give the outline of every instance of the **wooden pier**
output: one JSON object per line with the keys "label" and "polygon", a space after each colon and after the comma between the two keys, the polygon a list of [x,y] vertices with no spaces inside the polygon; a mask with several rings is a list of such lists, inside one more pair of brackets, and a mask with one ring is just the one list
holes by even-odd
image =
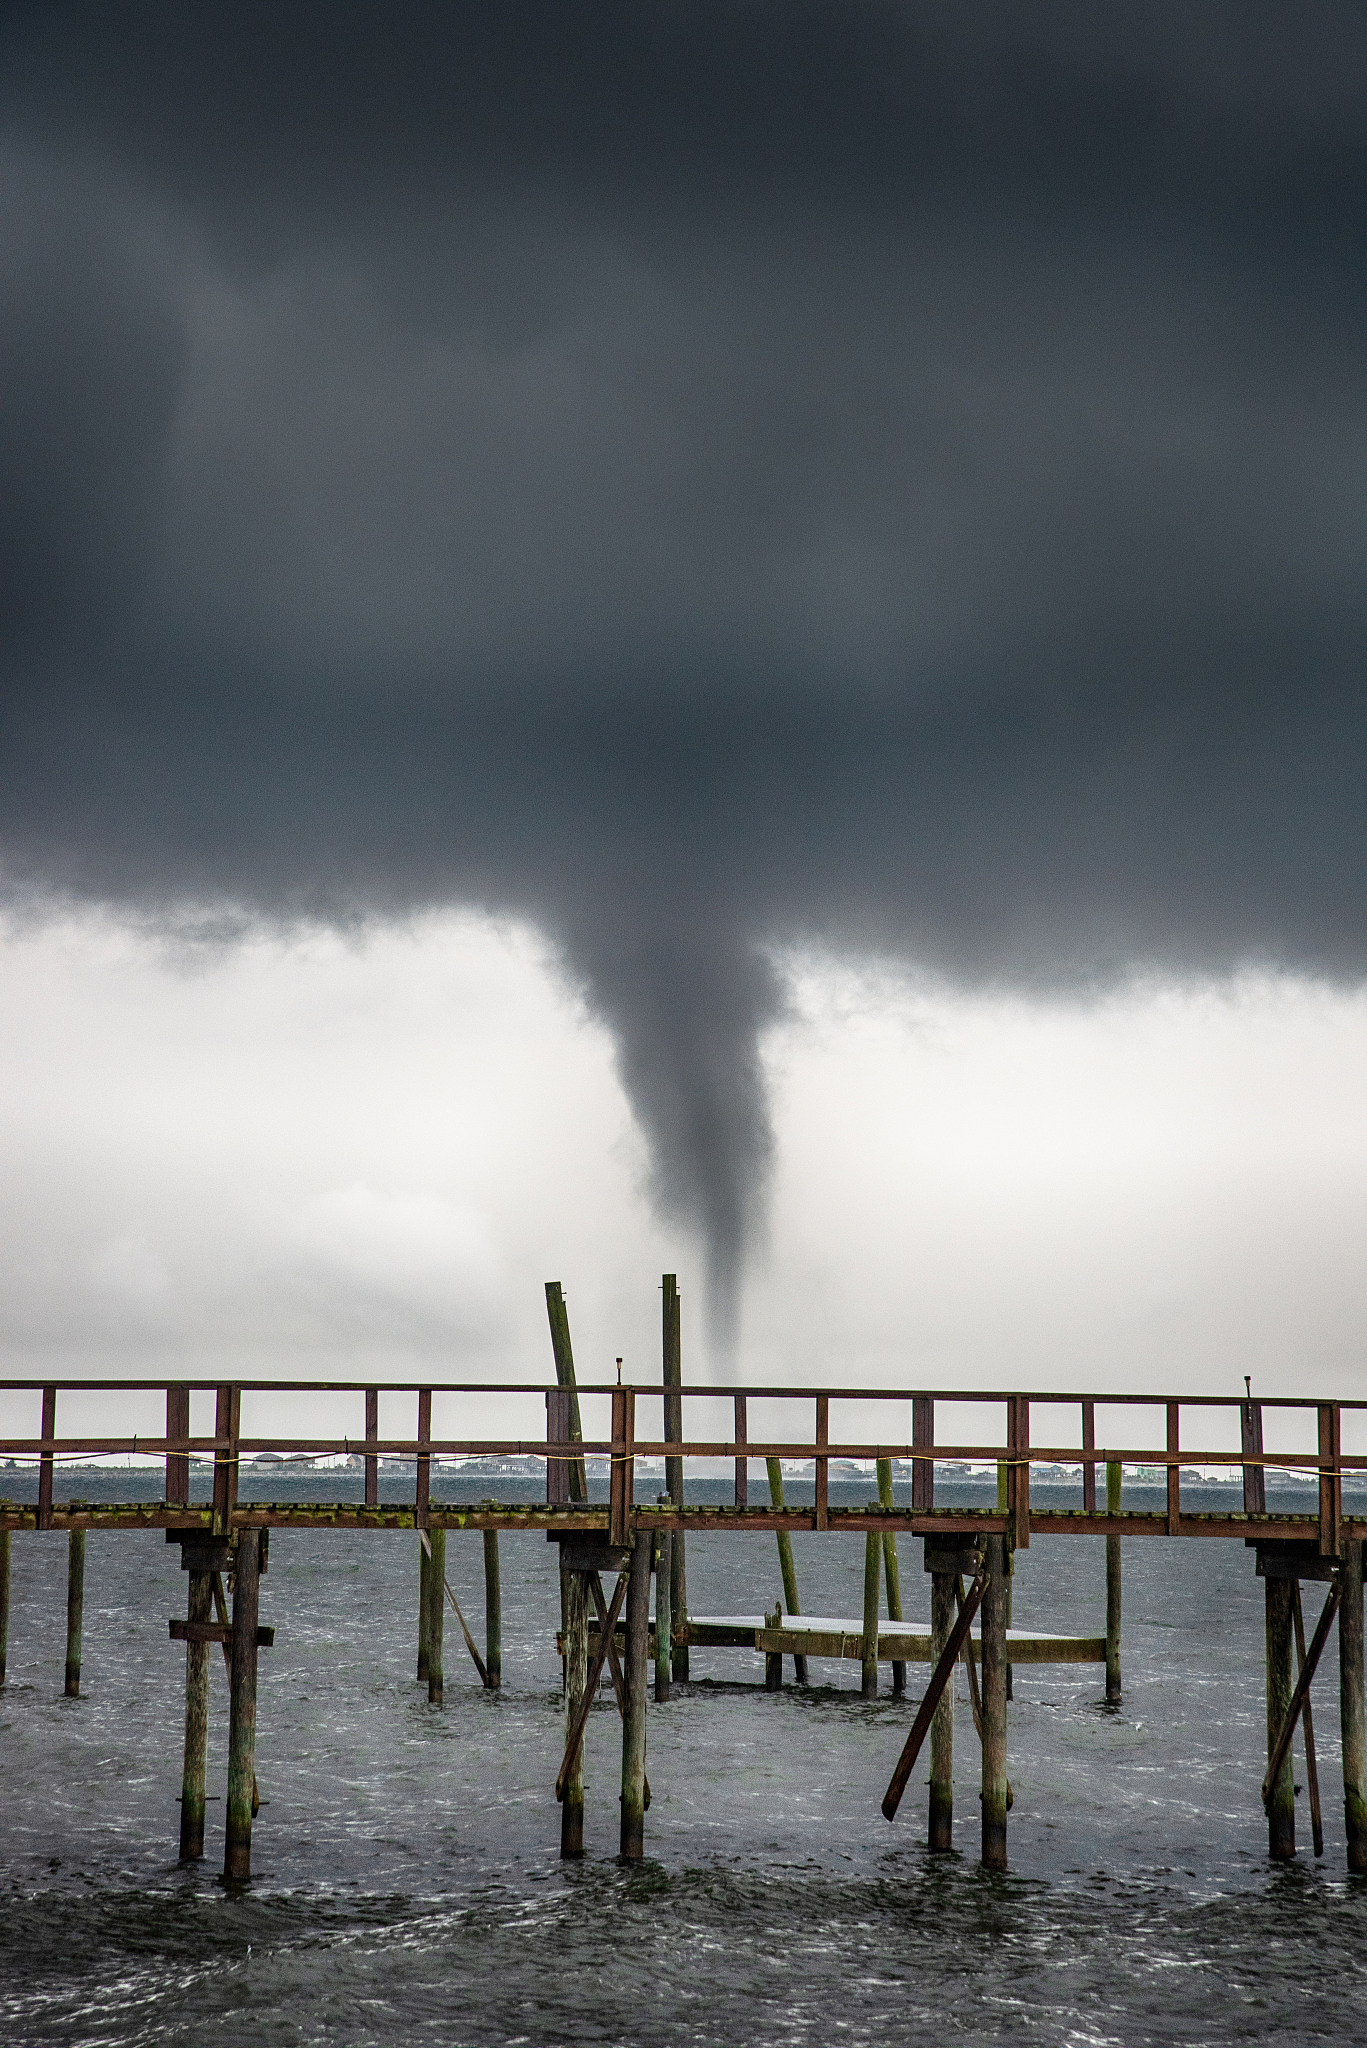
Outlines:
{"label": "wooden pier", "polygon": [[[40,1435],[0,1437],[0,1455],[36,1466],[36,1502],[0,1501],[0,1684],[5,1683],[12,1537],[34,1531],[65,1530],[69,1543],[65,1691],[80,1693],[86,1533],[163,1528],[186,1572],[185,1614],[167,1620],[187,1659],[179,1854],[203,1856],[210,1647],[220,1644],[230,1683],[224,1876],[245,1881],[259,1808],[255,1772],[258,1658],[276,1632],[260,1619],[272,1529],[412,1530],[417,1538],[417,1671],[434,1709],[444,1705],[444,1619],[450,1607],[483,1684],[500,1684],[502,1640],[498,1531],[539,1530],[559,1546],[566,1722],[564,1753],[546,1763],[561,1806],[561,1854],[583,1853],[582,1743],[590,1707],[607,1671],[622,1715],[620,1851],[629,1862],[644,1854],[650,1791],[646,1760],[651,1665],[657,1711],[688,1677],[691,1648],[732,1646],[763,1659],[766,1687],[782,1686],[785,1658],[801,1684],[814,1657],[859,1661],[863,1695],[876,1697],[885,1665],[900,1695],[909,1665],[929,1670],[900,1755],[891,1755],[882,1811],[893,1820],[922,1747],[930,1741],[928,1841],[933,1850],[953,1844],[953,1672],[964,1664],[981,1762],[981,1857],[988,1868],[1006,1867],[1008,1707],[1014,1665],[1080,1663],[1103,1667],[1106,1700],[1121,1690],[1121,1539],[1226,1540],[1248,1545],[1266,1593],[1267,1772],[1261,1787],[1273,1859],[1296,1853],[1291,1747],[1298,1730],[1306,1747],[1316,1854],[1323,1842],[1308,1689],[1331,1633],[1338,1637],[1347,1868],[1367,1874],[1367,1714],[1364,1710],[1363,1553],[1367,1517],[1344,1514],[1343,1481],[1367,1472],[1367,1457],[1342,1453],[1342,1417],[1367,1403],[875,1388],[689,1387],[682,1382],[678,1287],[665,1276],[660,1384],[577,1383],[562,1290],[546,1286],[556,1382],[368,1387],[342,1382],[0,1382],[0,1397],[41,1395]],[[1012,1559],[1035,1535],[1105,1537],[1105,1632],[1062,1638],[1011,1626]],[[772,1611],[722,1617],[689,1614],[687,1544],[721,1530],[777,1538],[785,1601]],[[864,1612],[855,1618],[802,1614],[789,1537],[795,1529],[865,1538]],[[244,1460],[341,1455],[363,1459],[363,1499],[271,1503],[238,1497]],[[451,1503],[431,1495],[434,1459],[529,1456],[545,1469],[544,1501]],[[264,1393],[364,1401],[364,1434],[302,1438],[244,1433],[243,1402]],[[513,1441],[433,1436],[433,1396],[464,1401],[530,1394],[545,1398],[545,1435]],[[165,1460],[161,1501],[59,1502],[54,1481],[62,1463],[141,1454]],[[59,1434],[59,1400],[80,1393],[144,1395],[154,1387],[166,1400],[164,1434],[85,1437]],[[445,1577],[445,1535],[451,1528],[483,1531],[486,1599],[483,1655]],[[1165,1449],[1095,1443],[1096,1409],[1163,1408]],[[920,1539],[931,1591],[929,1631],[902,1621],[897,1537]],[[1183,1502],[1183,1467],[1237,1468],[1243,1483],[1239,1507],[1196,1512]],[[832,1435],[832,1405],[846,1418],[871,1404],[901,1408],[911,1428],[900,1442]],[[998,1471],[996,1505],[974,1509],[936,1499],[937,1471]],[[1272,1409],[1315,1416],[1315,1453],[1266,1452],[1264,1420]],[[1004,1408],[1001,1442],[962,1442],[939,1432],[959,1404]],[[1081,1506],[1031,1503],[1031,1471],[1061,1464],[1081,1469]],[[749,1435],[751,1404],[764,1401],[810,1417],[811,1433],[760,1442]],[[686,1499],[688,1465],[725,1459],[735,1473],[731,1499],[711,1505]],[[1265,1475],[1281,1470],[1314,1476],[1314,1511],[1268,1510]],[[1182,1448],[1183,1417],[1225,1410],[1239,1448]],[[734,1432],[722,1440],[688,1437],[684,1411],[692,1398],[731,1403]],[[862,1506],[831,1505],[831,1467],[871,1463],[877,1488]],[[1123,1506],[1124,1467],[1159,1470],[1165,1498],[1159,1511]],[[416,1396],[416,1435],[380,1437],[380,1392]],[[381,1461],[412,1471],[411,1500],[379,1500]],[[663,1460],[666,1491],[649,1502],[637,1498],[637,1460]],[[811,1464],[812,1503],[785,1497],[783,1465]],[[1048,1441],[1059,1410],[1080,1411],[1080,1447]],[[191,1434],[191,1393],[214,1396],[213,1434]],[[609,1434],[585,1437],[581,1401],[607,1405]],[[1302,1618],[1301,1585],[1324,1593],[1308,1644]],[[637,1407],[661,1402],[662,1435],[638,1435]],[[608,1499],[589,1499],[589,1460],[607,1460]],[[190,1500],[192,1460],[210,1464],[210,1498]],[[770,1499],[749,1499],[749,1461],[766,1464]],[[894,1465],[911,1469],[910,1501],[895,1502]]]}

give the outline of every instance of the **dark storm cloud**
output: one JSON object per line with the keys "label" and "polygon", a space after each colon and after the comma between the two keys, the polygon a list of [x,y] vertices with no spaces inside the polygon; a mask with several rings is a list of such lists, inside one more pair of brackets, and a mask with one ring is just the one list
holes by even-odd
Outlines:
{"label": "dark storm cloud", "polygon": [[707,1234],[722,1334],[760,1213],[770,1142],[757,1043],[783,1000],[766,947],[803,937],[897,952],[962,977],[1058,987],[1154,964],[1208,971],[1254,958],[1349,977],[1363,972],[1364,298],[1367,37],[1359,10],[1168,7],[63,8],[10,9],[0,42],[4,682],[0,845],[14,887],[346,917],[456,898],[530,914],[557,937],[619,1041],[622,1075],[652,1145],[659,1200]]}

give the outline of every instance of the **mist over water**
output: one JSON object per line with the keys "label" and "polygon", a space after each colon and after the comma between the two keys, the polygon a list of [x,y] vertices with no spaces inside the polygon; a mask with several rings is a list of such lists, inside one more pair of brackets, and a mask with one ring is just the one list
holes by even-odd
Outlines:
{"label": "mist over water", "polygon": [[[693,1651],[693,1682],[649,1715],[647,1862],[631,1872],[616,1865],[619,1727],[609,1694],[589,1722],[585,1862],[561,1866],[553,1782],[563,1740],[555,1547],[536,1534],[502,1536],[503,1692],[483,1693],[448,1615],[444,1713],[414,1683],[417,1572],[413,1535],[273,1531],[261,1604],[277,1642],[261,1655],[257,1765],[262,1794],[249,1891],[231,1896],[220,1883],[227,1685],[211,1664],[208,1855],[196,1869],[176,1866],[185,1657],[165,1631],[186,1600],[178,1550],[158,1532],[88,1538],[82,1699],[62,1699],[66,1541],[60,1533],[14,1537],[9,1682],[0,1699],[0,1773],[6,1804],[0,1921],[0,2035],[7,2043],[412,2042],[487,2044],[966,2041],[1219,2042],[1353,2038],[1367,1994],[1367,1886],[1344,1874],[1334,1641],[1313,1690],[1327,1837],[1323,1862],[1312,1859],[1304,1794],[1296,1866],[1270,1867],[1258,1790],[1265,1759],[1262,1587],[1241,1543],[1135,1539],[1125,1544],[1124,1703],[1105,1708],[1099,1667],[1018,1670],[1009,1723],[1011,1873],[999,1879],[977,1869],[976,1749],[966,1700],[957,1712],[956,1855],[933,1859],[924,1851],[925,1758],[891,1828],[877,1809],[927,1674],[913,1666],[907,1702],[859,1700],[859,1665],[812,1661],[813,1689],[765,1695],[760,1659],[744,1651]],[[1105,1614],[1101,1539],[1039,1538],[1016,1560],[1015,1625],[1098,1633]],[[772,1537],[716,1535],[689,1544],[692,1612],[756,1611],[781,1589]],[[802,1604],[809,1612],[860,1613],[863,1539],[795,1536]],[[451,1533],[447,1571],[478,1637],[483,1612],[480,1538]],[[252,1491],[315,1498],[357,1490],[346,1475],[273,1476]],[[924,1620],[930,1603],[917,1540],[900,1543],[905,1613]],[[72,1495],[129,1498],[142,1473],[72,1474]],[[1190,1506],[1216,1505],[1227,1490],[1183,1485]],[[488,1486],[446,1477],[441,1492],[462,1498]],[[866,1497],[858,1482],[831,1485],[834,1504]],[[1158,1490],[1127,1488],[1127,1505],[1158,1505]],[[1309,1630],[1322,1592],[1305,1587]]]}

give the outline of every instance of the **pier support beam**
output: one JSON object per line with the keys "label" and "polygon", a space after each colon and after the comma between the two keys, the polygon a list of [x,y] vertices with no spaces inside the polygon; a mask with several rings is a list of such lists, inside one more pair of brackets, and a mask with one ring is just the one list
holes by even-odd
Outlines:
{"label": "pier support beam", "polygon": [[[206,1757],[209,1687],[210,1643],[189,1641],[186,1645],[186,1687],[184,1753],[181,1803],[179,1857],[184,1862],[203,1859],[206,1797]],[[207,1623],[213,1618],[212,1573],[194,1570],[188,1574],[187,1620],[192,1623]]]}
{"label": "pier support beam", "polygon": [[1367,1873],[1367,1710],[1364,1703],[1364,1544],[1360,1538],[1344,1540],[1341,1573],[1342,1594],[1338,1616],[1340,1665],[1341,1724],[1347,1864],[1350,1873]]}
{"label": "pier support beam", "polygon": [[982,1718],[982,1865],[989,1870],[1007,1869],[1007,1811],[1009,1791],[1007,1780],[1006,1708],[1007,1586],[1005,1540],[1001,1535],[987,1538],[987,1582],[982,1604],[981,1670]]}
{"label": "pier support beam", "polygon": [[[1269,1577],[1265,1581],[1265,1623],[1268,1753],[1270,1762],[1290,1709],[1295,1680],[1293,1657],[1293,1617],[1294,1579]],[[1289,1744],[1276,1777],[1270,1786],[1266,1802],[1269,1832],[1269,1856],[1275,1860],[1288,1860],[1295,1855],[1295,1821],[1292,1753]]]}
{"label": "pier support beam", "polygon": [[[886,1530],[881,1537],[885,1572],[888,1616],[891,1621],[901,1622],[903,1618],[900,1590],[900,1580],[895,1530]],[[890,1512],[894,1509],[894,1500],[891,1459],[877,1460],[876,1467],[880,1506]],[[905,1691],[906,1663],[895,1659],[892,1666],[892,1694],[899,1698]]]}
{"label": "pier support beam", "polygon": [[416,1679],[418,1683],[427,1682],[429,1661],[430,1593],[429,1581],[430,1567],[428,1552],[419,1535],[419,1573],[418,1640]]}
{"label": "pier support beam", "polygon": [[501,1689],[501,1587],[498,1530],[484,1530],[483,1538],[486,1608],[486,1674],[484,1682],[487,1689]]}
{"label": "pier support beam", "polygon": [[427,1620],[428,1651],[427,1672],[429,1705],[442,1707],[444,1703],[443,1678],[443,1643],[445,1600],[445,1564],[446,1530],[435,1526],[428,1531],[431,1552],[428,1565],[428,1597]]}
{"label": "pier support beam", "polygon": [[230,1680],[229,1752],[224,1875],[229,1881],[247,1881],[251,1874],[251,1845],[255,1783],[254,1761],[257,1709],[260,1532],[254,1528],[242,1528],[238,1537],[232,1613],[232,1656]]}
{"label": "pier support beam", "polygon": [[0,1531],[0,1689],[4,1686],[6,1678],[10,1601],[10,1578],[11,1548],[10,1531]]}
{"label": "pier support beam", "polygon": [[[1118,1703],[1122,1695],[1121,1662],[1122,1556],[1119,1535],[1106,1535],[1106,1697],[1107,1703]],[[1106,1469],[1107,1514],[1116,1514],[1120,1512],[1122,1468],[1118,1462],[1108,1462]]]}
{"label": "pier support beam", "polygon": [[656,1536],[655,1596],[656,1624],[655,1697],[657,1704],[666,1703],[670,1697],[672,1642],[672,1607],[671,1588],[673,1535],[667,1531]]}
{"label": "pier support beam", "polygon": [[[953,1847],[954,1686],[952,1677],[941,1695],[931,1725],[928,1847],[934,1852],[948,1852]],[[931,1573],[931,1666],[937,1668],[947,1645],[956,1620],[955,1574],[943,1572]]]}
{"label": "pier support beam", "polygon": [[[567,1740],[579,1716],[587,1679],[588,1651],[588,1587],[584,1572],[565,1572],[565,1676]],[[560,1856],[566,1860],[584,1855],[584,1807],[583,1746],[581,1742],[563,1789]]]}
{"label": "pier support beam", "polygon": [[623,1861],[639,1861],[644,1856],[644,1819],[646,1799],[646,1735],[651,1544],[643,1531],[638,1533],[631,1561],[626,1611],[626,1649],[624,1679],[620,1854]]}
{"label": "pier support beam", "polygon": [[875,1699],[878,1693],[878,1651],[880,1578],[882,1560],[882,1541],[880,1532],[871,1530],[866,1533],[862,1637],[861,1695],[866,1699]]}
{"label": "pier support beam", "polygon": [[69,1535],[67,1614],[67,1629],[64,1691],[67,1698],[79,1697],[82,1657],[83,1601],[86,1538],[84,1530],[75,1529]]}

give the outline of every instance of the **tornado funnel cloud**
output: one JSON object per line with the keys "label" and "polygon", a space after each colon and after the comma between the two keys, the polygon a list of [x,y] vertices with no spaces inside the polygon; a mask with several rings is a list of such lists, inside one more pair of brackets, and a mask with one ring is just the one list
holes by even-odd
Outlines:
{"label": "tornado funnel cloud", "polygon": [[706,1258],[706,1341],[710,1368],[726,1374],[735,1363],[746,1260],[762,1239],[774,1144],[761,1059],[761,1034],[783,1011],[783,989],[775,969],[761,949],[730,933],[673,927],[632,948],[613,947],[605,934],[577,935],[573,958],[588,975],[590,999],[615,1036],[619,1074],[650,1151],[649,1192],[659,1214],[699,1233]]}

